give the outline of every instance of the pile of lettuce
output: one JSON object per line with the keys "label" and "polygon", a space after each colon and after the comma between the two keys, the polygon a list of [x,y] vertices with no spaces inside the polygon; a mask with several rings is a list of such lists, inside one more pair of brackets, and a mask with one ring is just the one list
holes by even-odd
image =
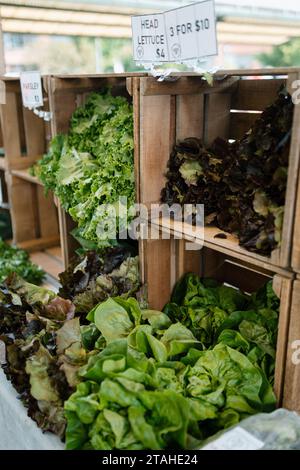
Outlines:
{"label": "pile of lettuce", "polygon": [[44,184],[46,190],[50,190],[54,192],[63,206],[77,223],[78,227],[74,234],[79,241],[85,246],[93,249],[106,247],[116,243],[116,237],[111,237],[110,225],[114,228],[112,216],[107,208],[112,205],[116,210],[117,216],[117,229],[121,218],[121,225],[126,228],[126,221],[123,217],[122,212],[125,202],[119,207],[119,196],[126,197],[128,208],[133,204],[135,198],[133,145],[133,118],[132,107],[123,96],[114,97],[108,92],[103,93],[91,93],[87,99],[85,105],[76,109],[71,118],[69,131],[67,135],[59,135],[53,139],[48,154],[34,167],[34,172]]}
{"label": "pile of lettuce", "polygon": [[16,247],[9,245],[3,241],[0,236],[0,283],[4,281],[7,277],[13,273],[15,273],[22,277],[29,282],[39,285],[43,281],[45,274],[43,270],[39,267],[30,261],[29,254],[25,251]]}
{"label": "pile of lettuce", "polygon": [[6,354],[0,361],[7,376],[18,392],[22,401],[28,410],[28,414],[44,430],[51,431],[63,438],[65,433],[66,421],[63,407],[64,403],[73,392],[80,379],[77,372],[95,352],[88,348],[100,335],[97,329],[86,325],[85,317],[91,308],[112,295],[118,295],[124,298],[133,295],[138,295],[140,286],[137,262],[138,257],[132,257],[130,251],[116,247],[101,253],[89,252],[60,276],[63,284],[60,296],[47,289],[30,284],[15,274],[10,276],[0,287],[0,341],[4,342]]}
{"label": "pile of lettuce", "polygon": [[97,252],[93,251],[88,251],[85,255],[71,263],[65,272],[61,273],[59,277],[61,285],[59,292],[61,296],[72,301],[76,308],[76,313],[84,319],[87,313],[100,302],[110,297],[126,295],[127,296],[142,295],[142,291],[139,291],[140,285],[138,258],[136,251],[131,247],[127,248],[119,246],[107,248]]}
{"label": "pile of lettuce", "polygon": [[79,365],[84,364],[85,350],[78,347],[74,344],[64,347],[60,340],[65,322],[73,321],[75,308],[69,300],[63,299],[53,292],[26,282],[16,275],[11,275],[0,288],[0,339],[5,345],[5,358],[1,358],[2,366],[6,375],[18,392],[23,403],[28,409],[28,414],[42,429],[51,431],[62,437],[64,435],[66,422],[63,410],[63,403],[72,392],[71,386],[75,386],[77,382],[70,382],[71,371]]}
{"label": "pile of lettuce", "polygon": [[291,97],[286,90],[281,89],[275,102],[263,112],[243,138],[231,143],[218,138],[207,149],[199,139],[189,138],[175,145],[168,164],[167,183],[161,194],[162,201],[170,205],[174,203],[187,204],[205,204],[206,224],[213,224],[226,232],[234,233],[238,236],[240,244],[248,250],[267,255],[274,249],[280,245],[286,190],[289,153],[294,106]]}
{"label": "pile of lettuce", "polygon": [[247,295],[240,291],[229,286],[223,285],[212,279],[205,279],[201,281],[197,275],[187,274],[175,286],[170,302],[165,306],[164,311],[173,321],[180,321],[191,330],[194,335],[201,343],[204,348],[208,348],[219,343],[223,343],[245,354],[250,361],[261,368],[271,384],[274,384],[274,375],[280,301],[273,291],[271,280],[260,289],[252,295]]}
{"label": "pile of lettuce", "polygon": [[276,400],[265,371],[272,373],[273,350],[276,341],[278,301],[269,284],[251,296],[210,280],[200,280],[196,275],[187,275],[176,285],[171,301],[162,312],[142,310],[135,299],[111,298],[95,307],[87,317],[90,322],[82,333],[83,342],[92,354],[85,365],[78,372],[81,382],[65,404],[65,411],[67,419],[66,440],[66,449],[94,449],[98,450],[131,449],[195,448],[202,440],[250,415],[263,411],[268,412],[274,409]]}
{"label": "pile of lettuce", "polygon": [[[278,322],[279,301],[269,283],[251,295],[209,279],[201,279],[193,274],[187,274],[176,284],[170,301],[161,312],[143,308],[137,298],[137,282],[128,266],[136,260],[124,250],[113,248],[105,254],[89,253],[62,275],[65,282],[61,291],[66,298],[46,289],[30,284],[16,275],[11,276],[0,286],[0,341],[5,343],[6,358],[1,360],[4,371],[18,392],[30,415],[43,430],[49,430],[66,439],[66,449],[136,449],[195,448],[206,438],[258,412],[269,412],[275,408],[276,400],[272,390]],[[85,291],[89,291],[87,305],[93,305],[88,314],[79,300]],[[103,288],[105,280],[114,284],[107,289]],[[117,297],[110,297],[115,292],[119,293]],[[127,274],[117,277],[123,270]]]}

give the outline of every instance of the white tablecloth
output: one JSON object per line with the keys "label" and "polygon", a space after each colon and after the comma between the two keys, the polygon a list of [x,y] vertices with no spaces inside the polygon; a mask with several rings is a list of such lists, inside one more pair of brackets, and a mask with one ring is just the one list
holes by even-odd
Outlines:
{"label": "white tablecloth", "polygon": [[58,437],[50,433],[43,433],[32,419],[27,416],[27,411],[20,400],[17,397],[17,393],[11,384],[6,378],[4,373],[0,365],[0,450],[63,450],[64,446]]}

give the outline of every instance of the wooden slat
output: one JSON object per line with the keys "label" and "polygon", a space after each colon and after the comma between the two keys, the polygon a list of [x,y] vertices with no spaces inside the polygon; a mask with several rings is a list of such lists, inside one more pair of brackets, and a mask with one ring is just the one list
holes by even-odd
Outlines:
{"label": "wooden slat", "polygon": [[284,389],[283,398],[283,406],[288,409],[300,412],[300,362],[300,317],[299,313],[300,307],[300,282],[298,280],[294,282],[290,315],[289,334],[287,346]]}
{"label": "wooden slat", "polygon": [[49,193],[46,197],[45,195],[43,187],[39,185],[37,188],[37,202],[39,214],[39,223],[40,235],[42,238],[47,237],[58,236],[59,231],[58,222],[58,218],[57,209],[54,203],[52,193]]}
{"label": "wooden slat", "polygon": [[222,271],[224,264],[224,254],[211,249],[204,246],[201,252],[201,256],[200,275],[202,278],[207,277],[211,278],[216,276],[218,273],[222,275]]}
{"label": "wooden slat", "polygon": [[21,147],[20,134],[19,122],[18,115],[18,108],[17,97],[15,93],[8,92],[6,95],[6,104],[0,106],[1,124],[3,135],[3,140],[5,152],[6,167],[13,166],[14,162],[19,159],[22,151]]}
{"label": "wooden slat", "polygon": [[276,79],[264,79],[252,80],[246,79],[248,80],[240,80],[237,87],[232,96],[231,108],[238,110],[250,110],[261,111],[274,102],[281,85],[286,83],[286,80]]}
{"label": "wooden slat", "polygon": [[[291,265],[291,246],[293,242],[293,267],[297,270],[297,255],[300,251],[300,238],[296,239],[299,234],[298,228],[299,226],[298,219],[300,212],[296,205],[296,198],[300,196],[299,185],[300,148],[300,135],[299,131],[300,125],[300,103],[294,105],[294,112],[290,150],[289,157],[288,175],[287,186],[285,201],[285,206],[280,254],[280,262],[281,266],[286,267]],[[288,84],[290,90],[293,82],[300,79],[300,73],[289,75]],[[300,262],[298,266],[300,267]]]}
{"label": "wooden slat", "polygon": [[145,280],[147,287],[149,307],[153,309],[161,310],[168,301],[169,301],[171,293],[171,246],[171,240],[149,240],[145,242]]}
{"label": "wooden slat", "polygon": [[260,114],[253,113],[231,112],[230,115],[230,120],[229,139],[237,140],[242,138],[249,130],[257,119],[260,117]]}
{"label": "wooden slat", "polygon": [[200,94],[193,94],[189,95],[178,95],[176,98],[176,141],[182,140],[189,137],[197,137],[201,139],[203,138],[204,119],[204,96]]}
{"label": "wooden slat", "polygon": [[[272,263],[272,259],[249,251],[240,246],[237,238],[233,235],[225,232],[215,227],[205,227],[204,230],[200,228],[194,227],[189,224],[176,221],[170,221],[162,218],[160,219],[151,219],[152,226],[156,226],[167,233],[170,233],[170,227],[171,229],[171,233],[178,238],[183,238],[192,242],[197,243],[203,242],[205,246],[232,257],[264,269],[271,272],[275,272],[289,278],[293,277],[293,272]],[[219,234],[225,235],[227,238],[218,238]]]}
{"label": "wooden slat", "polygon": [[38,229],[39,224],[36,203],[36,199],[35,186],[6,172],[6,180],[8,188],[9,201],[11,209],[11,214],[14,244],[28,240],[31,240],[39,236]]}
{"label": "wooden slat", "polygon": [[0,159],[0,170],[5,170],[6,168],[6,160],[5,158],[1,156]]}
{"label": "wooden slat", "polygon": [[26,152],[27,156],[32,156],[43,155],[46,150],[45,141],[45,132],[44,121],[33,113],[33,111],[25,108],[23,108],[23,114],[24,124],[26,143]]}
{"label": "wooden slat", "polygon": [[126,81],[127,77],[133,78],[147,75],[144,73],[134,73],[130,74],[126,73],[124,74],[104,74],[94,75],[62,76],[54,76],[51,78],[52,82],[51,88],[54,93],[74,92],[79,93],[95,91],[100,90],[106,87],[122,87],[124,90],[126,87]]}
{"label": "wooden slat", "polygon": [[272,278],[272,273],[266,271],[257,267],[246,264],[237,259],[235,260],[223,253],[217,252],[214,250],[204,247],[202,251],[202,268],[201,277],[210,277],[242,290],[245,292],[250,293],[254,292]]}
{"label": "wooden slat", "polygon": [[53,137],[59,134],[64,134],[68,132],[69,128],[70,119],[77,106],[76,103],[76,92],[72,93],[66,93],[62,95],[58,96],[57,94],[52,93],[49,95],[49,99],[50,109],[53,114],[51,122],[51,131]]}
{"label": "wooden slat", "polygon": [[224,79],[214,80],[213,85],[210,85],[198,75],[189,77],[185,76],[178,76],[177,80],[173,81],[168,81],[158,82],[156,78],[153,77],[141,78],[141,93],[143,96],[166,95],[173,95],[194,94],[198,93],[203,94],[228,91],[235,88],[239,80],[237,77],[225,77]]}
{"label": "wooden slat", "polygon": [[58,245],[60,241],[59,237],[60,236],[56,235],[54,236],[39,238],[35,237],[35,238],[20,242],[17,243],[17,246],[31,253],[31,252],[38,251],[53,247]]}
{"label": "wooden slat", "polygon": [[164,175],[171,150],[175,141],[175,98],[170,96],[141,96],[141,101],[140,106],[141,110],[140,123],[141,127],[140,140],[140,202],[145,203],[160,199],[160,193],[165,181]]}
{"label": "wooden slat", "polygon": [[57,279],[59,274],[63,271],[63,267],[62,262],[60,262],[51,256],[50,256],[45,252],[40,251],[32,253],[31,258],[32,262],[42,267],[43,270],[48,274]]}
{"label": "wooden slat", "polygon": [[64,266],[65,270],[74,256],[75,255],[75,251],[79,246],[78,242],[72,236],[70,232],[76,227],[76,224],[71,218],[59,204],[58,207],[59,229],[60,235],[60,241]]}
{"label": "wooden slat", "polygon": [[[192,94],[190,95],[180,95],[176,96],[176,141],[179,141],[189,137],[196,137],[202,139],[204,130],[204,95],[198,94]],[[177,279],[187,272],[191,272],[200,273],[200,267],[201,251],[199,246],[190,247],[191,244],[183,240],[176,241],[176,250],[177,254],[176,259],[176,267]],[[192,251],[191,248],[195,248]]]}
{"label": "wooden slat", "polygon": [[275,292],[280,299],[280,311],[278,329],[278,335],[276,353],[275,376],[275,383],[274,388],[278,403],[280,406],[282,405],[285,382],[285,375],[287,360],[287,348],[290,322],[291,304],[291,300],[294,281],[278,275],[274,277],[273,288]]}
{"label": "wooden slat", "polygon": [[29,172],[29,168],[22,170],[11,170],[12,175],[19,177],[19,178],[32,183],[42,185],[41,181],[36,177],[31,175]]}
{"label": "wooden slat", "polygon": [[256,68],[250,69],[235,69],[221,70],[216,73],[216,75],[226,75],[224,74],[239,76],[249,76],[253,77],[265,75],[266,76],[283,76],[293,72],[299,72],[299,67],[274,67],[270,68]]}
{"label": "wooden slat", "polygon": [[17,102],[17,109],[19,125],[19,132],[21,147],[21,152],[20,157],[27,154],[26,153],[26,140],[25,133],[24,116],[23,112],[25,108],[24,109],[21,95],[20,84],[19,80],[17,80],[18,91],[15,93]]}
{"label": "wooden slat", "polygon": [[45,253],[46,252],[49,256],[51,256],[61,263],[62,265],[63,263],[62,258],[62,254],[60,245],[58,246],[53,247],[46,249]]}
{"label": "wooden slat", "polygon": [[58,79],[64,79],[69,80],[78,79],[82,79],[89,78],[87,79],[111,78],[118,79],[123,78],[127,79],[127,77],[131,78],[132,77],[138,77],[145,76],[149,75],[145,72],[122,72],[120,73],[111,73],[83,74],[57,74],[54,76]]}
{"label": "wooden slat", "polygon": [[176,240],[176,278],[178,279],[184,275],[185,273],[192,272],[196,274],[200,275],[201,263],[201,252],[200,245],[198,250],[196,250],[197,246],[195,244],[193,250],[188,249],[188,242],[184,240]]}
{"label": "wooden slat", "polygon": [[130,81],[131,85],[131,92],[133,97],[134,105],[133,109],[134,129],[134,165],[135,181],[136,201],[139,202],[140,200],[140,85],[139,80],[134,78],[130,78],[127,82],[127,89]]}
{"label": "wooden slat", "polygon": [[217,93],[212,93],[207,95],[205,99],[205,116],[204,143],[209,146],[215,138],[220,137],[227,139],[229,138],[230,114],[230,109],[231,95],[228,93],[221,94]]}
{"label": "wooden slat", "polygon": [[[0,122],[0,147],[2,150],[3,146],[3,137],[1,125],[1,119]],[[0,87],[1,85],[1,79],[0,81]],[[1,94],[1,90],[0,92]]]}

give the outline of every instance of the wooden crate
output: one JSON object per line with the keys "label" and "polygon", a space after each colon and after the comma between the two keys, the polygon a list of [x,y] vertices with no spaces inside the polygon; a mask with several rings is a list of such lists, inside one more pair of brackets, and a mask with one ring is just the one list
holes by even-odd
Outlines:
{"label": "wooden crate", "polygon": [[[50,132],[50,125],[36,115],[31,111],[23,107],[21,93],[20,80],[15,78],[1,77],[0,82],[5,88],[5,104],[0,104],[0,117],[3,145],[5,153],[4,159],[1,159],[1,166],[8,170],[23,170],[27,169],[41,157],[47,149],[48,143],[51,137]],[[47,109],[48,98],[45,94],[44,101],[44,108]]]}
{"label": "wooden crate", "polygon": [[273,278],[273,287],[281,302],[280,307],[279,327],[277,347],[275,378],[275,384],[274,388],[279,405],[282,404],[285,375],[287,347],[287,342],[290,318],[290,305],[294,280],[294,275],[290,272],[285,272],[285,276],[255,265],[240,261],[221,252],[206,247],[198,251],[187,251],[185,246],[186,240],[169,239],[161,239],[154,240],[146,240],[142,242],[143,247],[140,253],[143,281],[147,287],[149,307],[160,311],[169,300],[175,283],[183,274],[190,272],[195,273],[202,277],[210,277],[242,290],[248,293],[255,291],[267,281]]}
{"label": "wooden crate", "polygon": [[[58,217],[51,193],[46,198],[43,188],[37,179],[29,174],[29,168],[46,152],[51,136],[49,123],[38,117],[31,111],[23,107],[19,79],[11,78],[0,78],[5,87],[5,104],[0,104],[0,115],[4,154],[0,161],[2,169],[5,170],[5,179],[7,191],[7,196],[11,212],[13,235],[13,242],[20,247],[32,251],[40,250],[59,245]],[[47,109],[47,94],[45,100],[45,109]]]}
{"label": "wooden crate", "polygon": [[[265,69],[252,71],[220,71],[215,75],[213,85],[209,85],[198,76],[191,74],[174,74],[175,81],[158,82],[154,77],[142,77],[138,83],[132,85],[134,101],[138,107],[135,111],[136,125],[135,144],[137,168],[136,172],[139,183],[138,201],[148,206],[159,201],[161,191],[165,184],[165,175],[171,150],[176,141],[189,137],[200,137],[207,146],[218,136],[227,139],[238,139],[247,131],[263,109],[274,101],[280,85],[285,83],[289,91],[293,92],[292,83],[300,77],[300,69]],[[291,269],[291,248],[295,209],[295,196],[298,180],[300,154],[299,150],[300,140],[299,130],[300,118],[300,105],[295,105],[289,161],[287,192],[281,246],[269,257],[250,252],[240,246],[236,237],[227,233],[225,238],[218,238],[221,230],[215,227],[206,227],[204,231],[204,242],[205,246],[262,268],[268,268],[279,273],[284,269]],[[188,224],[184,224],[183,230],[184,236],[189,237],[196,242],[202,239],[202,231],[196,232]],[[168,221],[161,218],[157,220],[157,227],[169,229]],[[178,227],[174,223],[173,232],[177,232]]]}
{"label": "wooden crate", "polygon": [[43,186],[36,183],[28,181],[7,171],[6,174],[6,180],[8,191],[8,196],[11,213],[13,236],[13,243],[20,247],[25,249],[30,252],[47,248],[59,245],[60,241],[58,229],[58,220],[57,211],[51,195],[45,196]]}
{"label": "wooden crate", "polygon": [[[70,118],[77,107],[83,105],[88,95],[92,92],[99,92],[109,87],[113,95],[126,97],[131,103],[132,99],[132,84],[131,80],[135,77],[136,81],[141,76],[146,76],[146,74],[132,73],[124,74],[100,75],[60,75],[48,77],[46,87],[49,98],[49,107],[53,115],[51,122],[51,129],[53,137],[58,134],[67,133],[69,129]],[[65,266],[67,266],[70,260],[74,255],[78,244],[69,232],[77,225],[72,220],[58,202],[59,223],[63,256]]]}

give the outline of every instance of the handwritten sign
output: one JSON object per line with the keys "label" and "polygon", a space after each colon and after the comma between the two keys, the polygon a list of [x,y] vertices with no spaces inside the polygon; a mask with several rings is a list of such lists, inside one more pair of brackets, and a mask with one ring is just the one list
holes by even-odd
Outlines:
{"label": "handwritten sign", "polygon": [[42,89],[41,76],[39,72],[22,72],[20,76],[23,106],[31,109],[43,106],[43,96]]}

